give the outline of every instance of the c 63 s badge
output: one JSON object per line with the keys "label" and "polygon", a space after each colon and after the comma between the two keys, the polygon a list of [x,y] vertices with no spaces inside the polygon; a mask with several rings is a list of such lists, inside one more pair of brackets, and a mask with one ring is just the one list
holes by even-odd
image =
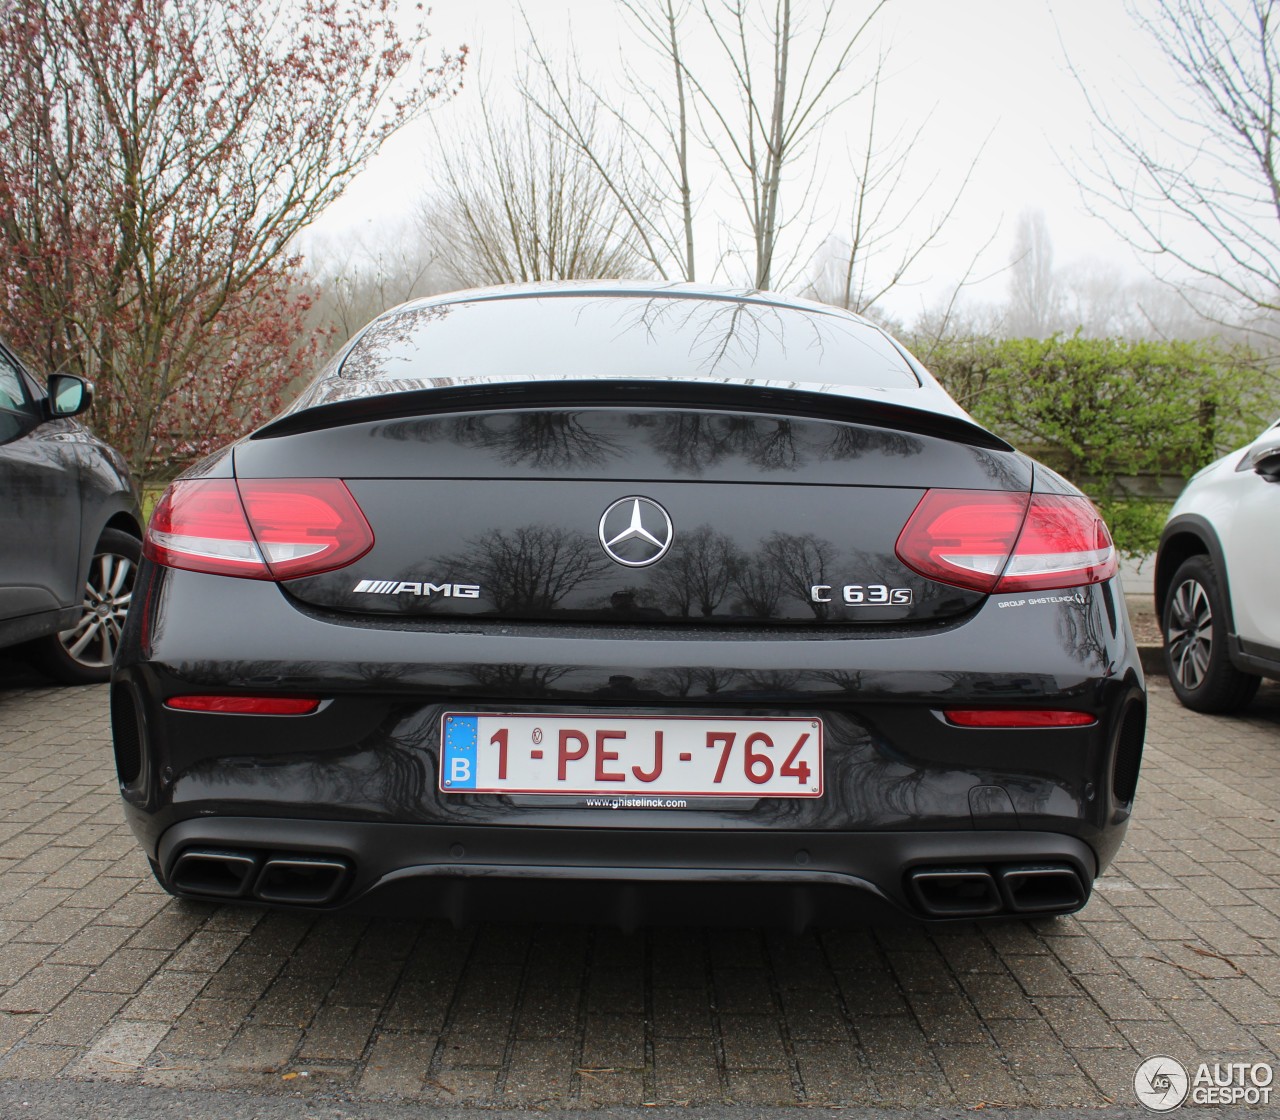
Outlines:
{"label": "c 63 s badge", "polygon": [[913,590],[909,588],[896,588],[881,584],[849,584],[838,588],[831,585],[818,584],[811,586],[811,598],[813,602],[826,603],[840,601],[849,606],[911,605],[913,601]]}

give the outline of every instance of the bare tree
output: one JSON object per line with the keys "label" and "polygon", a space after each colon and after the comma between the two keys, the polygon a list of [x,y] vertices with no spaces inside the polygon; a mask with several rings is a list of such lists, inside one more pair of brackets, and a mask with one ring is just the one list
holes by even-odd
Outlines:
{"label": "bare tree", "polygon": [[441,274],[455,286],[582,278],[630,277],[648,271],[629,240],[632,230],[626,212],[584,154],[584,146],[599,152],[609,144],[596,127],[594,106],[575,108],[574,117],[583,132],[583,146],[570,142],[564,131],[549,127],[541,114],[527,101],[514,116],[502,117],[490,108],[490,100],[481,95],[475,126],[445,132],[437,125],[432,159],[442,174],[439,189],[424,204],[421,227],[428,243],[436,248]]}
{"label": "bare tree", "polygon": [[385,231],[369,242],[349,237],[312,244],[307,253],[315,271],[320,293],[311,310],[311,320],[329,332],[333,350],[345,342],[372,319],[389,308],[412,299],[448,289],[449,285],[440,274],[436,251],[426,244],[416,229],[402,226]]}
{"label": "bare tree", "polygon": [[1054,267],[1054,249],[1045,213],[1038,209],[1025,209],[1018,217],[1009,271],[1009,303],[1004,331],[1011,336],[1043,338],[1061,328],[1060,312],[1062,297],[1058,275]]}
{"label": "bare tree", "polygon": [[[849,7],[834,0],[806,6],[783,0],[617,0],[630,19],[637,40],[657,54],[671,85],[656,85],[627,67],[624,84],[630,94],[624,109],[608,90],[585,78],[576,63],[563,75],[532,35],[531,59],[542,86],[524,91],[549,122],[582,151],[618,201],[635,234],[635,242],[661,276],[696,277],[697,204],[710,192],[719,190],[738,202],[751,248],[744,263],[750,284],[761,289],[781,284],[803,254],[794,244],[787,258],[778,252],[784,232],[792,225],[808,226],[814,175],[796,176],[803,184],[796,199],[783,199],[788,173],[806,158],[833,111],[865,91],[868,83],[850,74],[863,36],[887,0],[866,0],[851,27],[836,15]],[[622,164],[602,151],[574,105],[573,91],[583,90],[587,124],[595,107],[609,105],[633,158]],[[696,189],[691,139],[704,149],[710,160],[702,188]]]}
{"label": "bare tree", "polygon": [[848,170],[853,183],[847,237],[830,237],[805,292],[813,298],[861,313],[869,312],[879,300],[901,284],[920,258],[934,245],[959,204],[982,152],[980,147],[962,179],[949,191],[946,203],[936,210],[929,222],[904,240],[901,232],[906,216],[920,217],[939,179],[938,173],[917,181],[912,158],[925,130],[925,124],[910,132],[900,129],[886,139],[880,131],[879,106],[887,55],[880,55],[870,86],[866,133],[860,151],[849,151]]}
{"label": "bare tree", "polygon": [[[532,66],[522,79],[522,93],[544,118],[581,152],[625,214],[643,254],[662,279],[696,280],[694,193],[691,168],[690,86],[684,70],[682,28],[690,6],[689,0],[654,0],[646,6],[631,0],[615,0],[631,18],[638,40],[657,54],[671,83],[669,88],[653,86],[640,78],[635,68],[625,59],[621,68],[622,97],[609,92],[586,75],[573,48],[563,72],[544,51],[526,14]],[[598,144],[595,128],[597,118],[604,115],[622,142],[617,147]]]}
{"label": "bare tree", "polygon": [[1100,128],[1089,168],[1078,175],[1085,198],[1137,251],[1148,256],[1157,275],[1177,280],[1166,266],[1200,279],[1189,294],[1201,311],[1220,315],[1222,297],[1238,310],[1265,317],[1280,312],[1280,51],[1280,4],[1275,0],[1146,0],[1128,5],[1133,18],[1146,31],[1178,85],[1181,96],[1175,101],[1144,86],[1131,98],[1132,115],[1124,116],[1080,81]]}

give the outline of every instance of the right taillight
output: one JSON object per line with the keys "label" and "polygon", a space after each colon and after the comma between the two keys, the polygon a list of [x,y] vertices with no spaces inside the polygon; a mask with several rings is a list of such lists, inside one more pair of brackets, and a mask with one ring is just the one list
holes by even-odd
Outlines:
{"label": "right taillight", "polygon": [[895,549],[900,560],[915,572],[937,581],[985,593],[1001,593],[1073,587],[1099,582],[1116,574],[1117,562],[1111,538],[1092,504],[1083,496],[1047,495],[937,489],[926,492],[901,532]]}
{"label": "right taillight", "polygon": [[337,479],[201,479],[177,481],[167,489],[154,511],[144,541],[144,555],[160,565],[187,570],[256,579],[281,580],[322,573],[346,566],[367,553],[375,541],[370,526],[344,483]]}

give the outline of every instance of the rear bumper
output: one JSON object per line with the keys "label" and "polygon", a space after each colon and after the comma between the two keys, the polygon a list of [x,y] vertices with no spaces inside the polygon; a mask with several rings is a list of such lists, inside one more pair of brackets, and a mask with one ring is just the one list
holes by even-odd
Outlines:
{"label": "rear bumper", "polygon": [[[1090,847],[1074,837],[1038,832],[888,832],[862,835],[821,832],[720,832],[431,826],[224,817],[183,821],[166,831],[157,850],[158,873],[171,891],[187,897],[469,921],[479,919],[587,920],[619,924],[725,921],[798,927],[889,919],[938,920],[1071,912],[1084,905],[1098,868]],[[1054,877],[1053,893],[1022,889],[1033,875]],[[209,871],[215,857],[226,859],[230,872]]]}
{"label": "rear bumper", "polygon": [[[134,597],[149,606],[131,614],[111,693],[116,756],[127,818],[160,876],[172,888],[175,863],[187,849],[215,855],[187,885],[222,884],[215,898],[469,917],[474,914],[587,915],[621,923],[743,914],[751,923],[797,913],[806,922],[860,921],[889,914],[931,917],[928,902],[974,896],[979,913],[1014,913],[1003,877],[1010,868],[1064,867],[1080,883],[1073,910],[1122,843],[1141,757],[1145,702],[1141,670],[1116,585],[1100,584],[1067,601],[990,603],[963,621],[941,629],[811,636],[597,627],[421,623],[396,628],[299,611],[276,586],[144,567]],[[531,805],[501,795],[441,793],[438,773],[440,717],[445,711],[790,716],[823,720],[825,795],[810,800],[766,798],[734,806],[612,811],[560,802]],[[183,693],[305,694],[322,698],[322,710],[307,716],[248,716],[172,711],[164,700]],[[1097,722],[1080,728],[989,730],[954,727],[939,715],[945,707],[1021,707],[1088,711]],[[959,872],[922,888],[910,878],[918,868]],[[283,860],[261,890],[257,883],[271,859]]]}

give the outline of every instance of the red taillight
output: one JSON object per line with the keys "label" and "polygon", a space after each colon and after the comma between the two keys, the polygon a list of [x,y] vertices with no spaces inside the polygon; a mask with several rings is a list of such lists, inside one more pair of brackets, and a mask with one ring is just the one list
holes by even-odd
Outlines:
{"label": "red taillight", "polygon": [[1117,567],[1115,552],[1104,524],[1086,497],[1063,495],[1034,495],[1006,492],[931,490],[921,499],[899,536],[895,549],[900,560],[913,570],[933,580],[986,593],[1001,593],[1081,586],[1111,578]]}
{"label": "red taillight", "polygon": [[165,701],[165,706],[176,710],[226,714],[283,715],[307,715],[318,710],[321,702],[318,698],[306,697],[271,697],[236,695],[190,695],[173,697]]}
{"label": "red taillight", "polygon": [[970,728],[1042,728],[1087,726],[1096,723],[1096,718],[1089,713],[1060,710],[992,710],[960,709],[956,710],[945,710],[943,714],[947,721],[955,725]]}
{"label": "red taillight", "polygon": [[346,485],[338,479],[206,479],[174,482],[155,508],[144,542],[144,554],[158,564],[194,571],[258,579],[280,580],[318,574],[348,565],[369,551],[374,542],[372,531]]}
{"label": "red taillight", "polygon": [[1091,503],[1083,497],[1038,495],[1033,498],[1012,558],[997,587],[998,592],[1045,590],[1096,583],[1116,575],[1118,563],[1110,535]]}
{"label": "red taillight", "polygon": [[1025,493],[930,490],[923,497],[901,532],[896,545],[897,555],[908,567],[933,580],[985,592],[992,591],[1005,567],[1024,520],[1029,498]]}

